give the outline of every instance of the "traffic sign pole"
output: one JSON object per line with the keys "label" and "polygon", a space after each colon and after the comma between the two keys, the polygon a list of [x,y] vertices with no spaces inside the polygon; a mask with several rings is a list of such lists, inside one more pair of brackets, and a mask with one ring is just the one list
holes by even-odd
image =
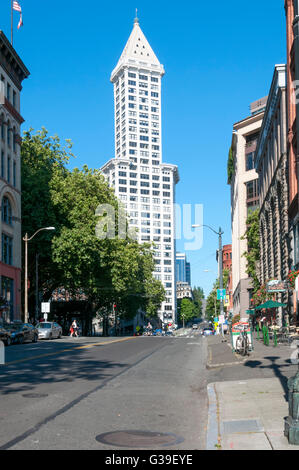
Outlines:
{"label": "traffic sign pole", "polygon": [[[219,252],[218,256],[219,268],[219,275],[220,279],[219,280],[219,284],[220,290],[223,290],[223,260],[222,241],[222,231],[220,226],[219,231]],[[220,303],[220,316],[224,315],[223,296],[221,296]],[[222,336],[224,337],[224,333],[223,324],[222,322],[222,329],[221,327],[222,332]]]}

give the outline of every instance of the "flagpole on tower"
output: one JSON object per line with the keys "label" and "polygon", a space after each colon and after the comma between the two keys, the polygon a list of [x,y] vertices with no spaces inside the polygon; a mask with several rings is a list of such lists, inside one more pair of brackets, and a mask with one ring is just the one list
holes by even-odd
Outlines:
{"label": "flagpole on tower", "polygon": [[13,0],[11,0],[11,44],[13,47]]}

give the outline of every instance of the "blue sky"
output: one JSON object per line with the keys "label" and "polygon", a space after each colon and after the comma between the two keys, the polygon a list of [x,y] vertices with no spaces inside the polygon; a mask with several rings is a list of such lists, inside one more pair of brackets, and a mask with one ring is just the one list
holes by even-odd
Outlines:
{"label": "blue sky", "polygon": [[[249,103],[268,94],[275,63],[285,63],[286,43],[284,0],[252,0],[248,2],[215,0],[211,3],[203,0],[190,1],[186,4],[177,0],[159,2],[145,1],[84,2],[76,0],[70,2],[52,1],[19,0],[23,10],[24,27],[17,31],[18,13],[14,14],[14,46],[32,74],[24,84],[22,100],[22,115],[27,119],[22,129],[46,127],[52,135],[56,133],[63,139],[70,138],[74,144],[73,151],[78,156],[73,166],[81,166],[86,163],[91,167],[98,168],[114,155],[113,88],[109,79],[132,29],[136,6],[142,29],[166,71],[163,81],[163,161],[179,165],[180,181],[177,187],[177,203],[204,204],[204,223],[224,230],[223,243],[231,243],[230,208],[230,195],[226,177],[226,164],[233,123],[249,115]],[[216,276],[217,268],[215,257],[218,240],[216,235],[205,228],[203,246],[200,250],[187,252],[191,266],[192,284],[202,286],[208,295]],[[0,27],[10,39],[10,0],[2,0],[0,7]],[[176,243],[178,251],[184,250],[184,241]]]}

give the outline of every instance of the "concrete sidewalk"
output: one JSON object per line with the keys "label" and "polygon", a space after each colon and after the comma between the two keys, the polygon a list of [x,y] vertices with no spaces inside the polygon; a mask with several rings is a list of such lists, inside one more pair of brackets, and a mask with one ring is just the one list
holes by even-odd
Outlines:
{"label": "concrete sidewalk", "polygon": [[242,364],[246,359],[240,357],[233,353],[230,342],[230,338],[227,334],[223,337],[219,335],[215,335],[204,338],[205,341],[207,341],[208,354],[207,369],[211,369],[229,365]]}
{"label": "concrete sidewalk", "polygon": [[[234,371],[234,378],[238,376],[238,368],[242,368],[241,380],[229,380],[210,383],[208,387],[209,407],[209,419],[207,437],[207,450],[299,450],[299,446],[288,445],[288,439],[284,435],[284,419],[288,414],[288,401],[286,367],[290,365],[290,356],[293,351],[289,346],[270,347],[265,346],[260,342],[254,341],[254,350],[248,358],[241,358],[233,353],[229,341],[223,344],[221,336],[208,339],[209,361],[206,368],[229,368]],[[297,367],[292,365],[288,372],[290,376],[294,375]],[[254,371],[261,378],[252,378]]]}

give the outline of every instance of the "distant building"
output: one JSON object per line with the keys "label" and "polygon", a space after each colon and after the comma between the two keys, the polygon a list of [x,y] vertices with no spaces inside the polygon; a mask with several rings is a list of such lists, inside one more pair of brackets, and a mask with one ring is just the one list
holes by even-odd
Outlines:
{"label": "distant building", "polygon": [[7,307],[0,311],[0,318],[10,321],[21,318],[21,253],[22,249],[21,226],[21,141],[20,131],[21,125],[24,121],[20,113],[20,96],[22,88],[22,81],[29,76],[29,72],[16,52],[2,31],[0,31],[0,92],[1,96],[0,103],[0,203],[1,209],[0,230],[1,234],[0,241],[0,295],[6,302]]}
{"label": "distant building", "polygon": [[177,293],[177,299],[189,298],[192,299],[192,291],[191,287],[187,282],[183,282],[179,281],[176,285]]}
{"label": "distant building", "polygon": [[190,264],[187,260],[186,255],[185,253],[178,253],[177,251],[176,256],[176,281],[179,282],[187,282],[190,286],[191,284],[191,269]]}
{"label": "distant building", "polygon": [[233,169],[228,182],[231,187],[231,213],[232,235],[232,276],[233,310],[233,314],[242,314],[242,318],[250,307],[250,301],[252,293],[252,282],[246,271],[246,259],[243,255],[247,250],[247,241],[242,238],[246,231],[246,221],[250,213],[259,207],[258,175],[255,169],[254,164],[255,153],[267,101],[267,97],[251,104],[251,115],[241,121],[234,124],[233,131],[231,153]]}
{"label": "distant building", "polygon": [[154,242],[155,278],[161,281],[166,291],[166,298],[159,311],[159,317],[162,322],[176,321],[175,242],[175,224],[174,217],[175,187],[179,180],[178,168],[174,165],[162,162],[162,118],[161,103],[162,81],[165,71],[151,47],[140,27],[138,18],[135,18],[133,29],[119,60],[111,75],[111,81],[114,87],[115,125],[115,157],[107,162],[101,169],[108,183],[114,188],[116,196],[121,200],[128,214],[130,229],[135,231],[138,242]]}
{"label": "distant building", "polygon": [[190,286],[191,284],[191,269],[190,262],[186,262],[186,281]]}

